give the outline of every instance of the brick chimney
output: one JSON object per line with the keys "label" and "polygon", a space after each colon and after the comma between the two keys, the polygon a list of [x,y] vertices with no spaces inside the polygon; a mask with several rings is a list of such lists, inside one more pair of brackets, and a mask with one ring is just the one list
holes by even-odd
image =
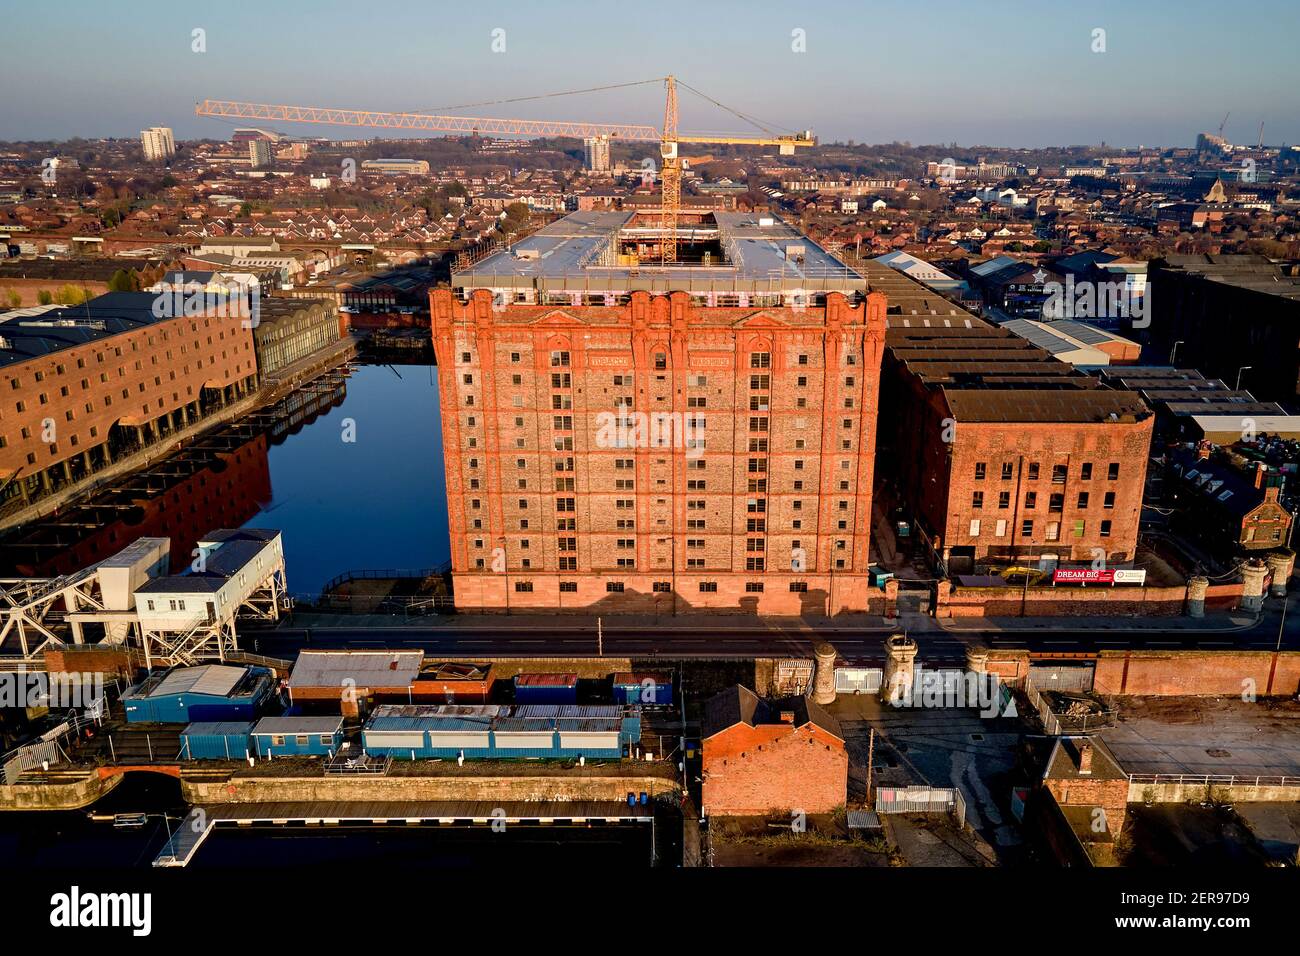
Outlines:
{"label": "brick chimney", "polygon": [[1079,775],[1090,775],[1092,771],[1091,767],[1092,763],[1092,744],[1087,740],[1080,742],[1078,747],[1079,757],[1079,767],[1078,771]]}
{"label": "brick chimney", "polygon": [[1207,442],[1202,442],[1197,445],[1196,451],[1198,460],[1208,460],[1211,455],[1211,445]]}
{"label": "brick chimney", "polygon": [[1261,463],[1257,462],[1255,465],[1254,478],[1254,485],[1257,489],[1262,487],[1265,474],[1265,466]]}

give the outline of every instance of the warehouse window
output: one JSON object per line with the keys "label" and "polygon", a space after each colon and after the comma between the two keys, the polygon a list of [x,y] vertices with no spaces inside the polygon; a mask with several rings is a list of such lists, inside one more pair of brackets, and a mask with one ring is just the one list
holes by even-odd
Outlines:
{"label": "warehouse window", "polygon": [[1080,510],[1085,510],[1088,508],[1089,500],[1089,492],[1080,492],[1077,501],[1077,508]]}
{"label": "warehouse window", "polygon": [[624,582],[617,582],[611,581],[606,583],[606,589],[607,593],[622,593],[624,590]]}
{"label": "warehouse window", "polygon": [[1100,527],[1100,536],[1104,538],[1111,536],[1111,520],[1102,520]]}
{"label": "warehouse window", "polygon": [[764,586],[762,582],[746,582],[745,589],[746,593],[763,593],[764,589]]}
{"label": "warehouse window", "polygon": [[806,593],[808,589],[806,582],[799,581],[801,582],[791,582],[789,585],[790,592],[795,593]]}
{"label": "warehouse window", "polygon": [[1085,531],[1085,522],[1082,520],[1076,520],[1074,524],[1074,537],[1077,539],[1083,538]]}
{"label": "warehouse window", "polygon": [[969,532],[969,537],[976,538],[980,536],[981,523],[979,519],[973,519],[970,521]]}
{"label": "warehouse window", "polygon": [[699,591],[702,593],[717,593],[717,582],[699,582]]}
{"label": "warehouse window", "polygon": [[1032,537],[1034,523],[1032,519],[1025,519],[1022,523],[1022,536],[1027,537]]}
{"label": "warehouse window", "polygon": [[975,491],[972,495],[972,508],[976,510],[982,509],[983,505],[984,496],[982,491]]}
{"label": "warehouse window", "polygon": [[1092,476],[1092,462],[1084,462],[1081,467],[1081,474],[1080,476],[1082,480],[1091,480]]}
{"label": "warehouse window", "polygon": [[656,593],[670,593],[672,589],[670,582],[662,581],[653,582],[652,590]]}
{"label": "warehouse window", "polygon": [[1028,474],[1027,476],[1028,480],[1037,480],[1039,477],[1039,463],[1033,462],[1028,465]]}
{"label": "warehouse window", "polygon": [[1104,496],[1103,508],[1109,510],[1113,509],[1115,504],[1115,492],[1106,492]]}
{"label": "warehouse window", "polygon": [[1120,466],[1118,462],[1112,462],[1108,464],[1108,480],[1118,480]]}
{"label": "warehouse window", "polygon": [[1001,476],[1003,480],[1009,480],[1013,478],[1014,472],[1014,464],[1011,462],[1003,462],[1001,468]]}
{"label": "warehouse window", "polygon": [[514,583],[514,590],[518,593],[531,593],[533,590],[533,582],[527,581],[518,581]]}
{"label": "warehouse window", "polygon": [[1010,505],[1010,492],[1006,491],[999,492],[999,502],[998,507],[1002,510],[1008,509]]}
{"label": "warehouse window", "polygon": [[986,476],[986,463],[982,462],[975,463],[975,480],[984,480]]}
{"label": "warehouse window", "polygon": [[559,584],[559,590],[563,593],[577,593],[577,582],[571,581],[561,581]]}
{"label": "warehouse window", "polygon": [[1053,465],[1052,478],[1052,483],[1061,484],[1065,483],[1067,478],[1068,466],[1063,464]]}

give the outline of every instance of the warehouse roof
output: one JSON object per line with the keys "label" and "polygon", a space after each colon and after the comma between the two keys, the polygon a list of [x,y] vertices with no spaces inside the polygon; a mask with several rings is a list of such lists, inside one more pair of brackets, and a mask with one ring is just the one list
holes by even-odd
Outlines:
{"label": "warehouse roof", "polygon": [[147,292],[111,292],[91,299],[81,305],[56,307],[36,315],[7,318],[5,313],[0,313],[0,366],[15,364],[77,346],[94,342],[147,327],[169,319],[154,315],[153,307],[158,295]]}
{"label": "warehouse roof", "polygon": [[665,267],[650,261],[633,266],[619,261],[616,248],[621,237],[655,238],[660,226],[651,218],[642,219],[635,211],[577,211],[451,275],[453,289],[518,287],[552,290],[630,290],[644,288],[656,291],[791,291],[800,289],[849,292],[866,290],[863,277],[790,225],[772,217],[714,210],[704,213],[700,224],[680,223],[679,237],[720,242],[724,258],[712,264],[673,264]]}

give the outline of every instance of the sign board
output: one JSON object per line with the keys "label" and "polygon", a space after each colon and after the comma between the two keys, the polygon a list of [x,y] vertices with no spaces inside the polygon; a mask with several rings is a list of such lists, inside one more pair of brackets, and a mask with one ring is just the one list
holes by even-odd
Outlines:
{"label": "sign board", "polygon": [[1146,576],[1146,569],[1103,569],[1081,568],[1058,568],[1053,573],[1052,584],[1144,584]]}

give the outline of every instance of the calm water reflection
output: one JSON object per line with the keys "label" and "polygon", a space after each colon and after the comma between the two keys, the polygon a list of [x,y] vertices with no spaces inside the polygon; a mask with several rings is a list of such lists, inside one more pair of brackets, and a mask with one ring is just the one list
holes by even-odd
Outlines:
{"label": "calm water reflection", "polygon": [[428,568],[450,557],[436,372],[433,366],[359,366],[353,370],[343,402],[269,450],[271,499],[244,526],[279,528],[283,532],[289,591],[302,594],[317,593],[330,578],[349,569]]}
{"label": "calm water reflection", "polygon": [[314,596],[332,577],[349,570],[434,567],[450,557],[435,367],[417,366],[358,366],[334,385],[299,395],[275,427],[217,440],[220,451],[201,459],[192,473],[173,457],[166,468],[178,477],[128,476],[47,520],[24,527],[0,544],[0,567],[5,573],[41,576],[73,572],[116,553],[140,536],[170,537],[173,569],[185,566],[199,537],[216,528],[238,526],[271,527],[283,531],[290,592]]}

